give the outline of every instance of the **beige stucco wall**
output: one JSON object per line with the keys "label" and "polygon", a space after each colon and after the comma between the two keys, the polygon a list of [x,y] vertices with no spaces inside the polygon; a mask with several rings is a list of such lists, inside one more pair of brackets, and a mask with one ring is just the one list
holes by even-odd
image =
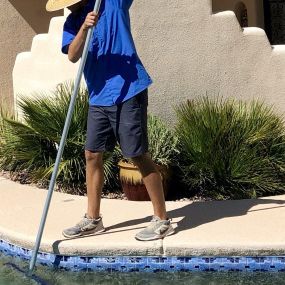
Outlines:
{"label": "beige stucco wall", "polygon": [[47,32],[51,16],[63,14],[62,12],[56,13],[47,13],[45,10],[45,6],[46,0],[1,0],[0,3],[0,76],[0,102],[5,102],[10,105],[13,102],[12,71],[17,54],[21,52],[30,50],[33,37],[38,33],[42,33]]}
{"label": "beige stucco wall", "polygon": [[139,53],[154,80],[154,84],[150,91],[149,102],[150,106],[149,110],[157,114],[170,123],[174,123],[176,119],[173,110],[173,106],[188,99],[201,95],[215,96],[219,94],[225,97],[241,98],[245,100],[256,98],[265,99],[267,103],[273,103],[280,112],[285,112],[285,46],[279,46],[272,49],[265,33],[262,29],[253,27],[241,29],[234,13],[230,11],[212,14],[211,0],[185,0],[173,1],[155,0],[150,6],[148,0],[134,1],[132,13],[133,32]]}
{"label": "beige stucco wall", "polygon": [[[176,120],[174,109],[176,105],[189,99],[202,95],[233,97],[245,100],[256,98],[263,98],[266,102],[274,104],[279,112],[285,112],[285,46],[271,47],[264,30],[253,27],[241,29],[233,11],[227,11],[213,14],[211,0],[183,0],[175,1],[155,0],[150,4],[149,0],[134,1],[131,11],[132,30],[138,53],[154,82],[149,91],[149,112],[158,115],[170,125],[174,124]],[[39,88],[46,90],[56,84],[63,78],[69,77],[73,80],[77,70],[60,51],[61,32],[64,18],[54,18],[50,34],[34,38],[32,53],[19,54],[14,69],[14,79],[15,93],[23,87],[30,91]],[[45,45],[44,41],[48,41],[50,45]]]}
{"label": "beige stucco wall", "polygon": [[264,16],[263,1],[261,0],[213,0],[213,12],[218,12],[228,10],[236,11],[236,9],[239,3],[243,3],[246,6],[248,15],[248,22],[249,26],[256,27],[264,28]]}
{"label": "beige stucco wall", "polygon": [[[37,35],[33,38],[30,51],[19,53],[16,58],[15,65],[13,70],[14,104],[17,108],[17,101],[23,96],[41,96],[42,93],[49,94],[55,89],[56,85],[67,80],[73,81],[77,74],[80,61],[74,64],[68,60],[66,55],[61,52],[62,32],[63,25],[69,10],[65,9],[65,16],[52,17],[47,33]],[[84,80],[81,81],[84,85]]]}

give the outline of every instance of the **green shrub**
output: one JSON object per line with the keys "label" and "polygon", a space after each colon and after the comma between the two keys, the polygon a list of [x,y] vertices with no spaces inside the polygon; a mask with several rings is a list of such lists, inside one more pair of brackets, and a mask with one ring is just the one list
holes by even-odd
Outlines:
{"label": "green shrub", "polygon": [[178,136],[169,128],[166,125],[160,118],[154,115],[150,114],[148,116],[148,131],[149,151],[153,160],[158,164],[163,165],[167,165],[176,164],[178,157],[179,153],[178,144]]}
{"label": "green shrub", "polygon": [[241,198],[261,196],[267,194],[275,194],[284,193],[285,187],[285,138],[284,126],[282,118],[274,114],[272,107],[266,106],[263,102],[253,101],[249,103],[234,100],[212,99],[205,97],[192,100],[175,107],[178,120],[175,128],[180,140],[181,154],[179,164],[183,174],[182,179],[190,189],[208,197],[221,198]]}
{"label": "green shrub", "polygon": [[[0,156],[0,168],[12,171],[27,171],[31,177],[33,181],[46,180],[50,178],[54,165],[58,147],[65,121],[73,88],[73,83],[59,84],[53,95],[41,96],[45,94],[36,94],[32,97],[26,98],[22,98],[19,102],[22,114],[22,122],[13,119],[5,118],[2,124],[3,131],[1,135]],[[75,106],[57,178],[57,183],[63,187],[62,191],[68,192],[75,191],[75,194],[83,194],[82,186],[85,182],[85,166],[84,147],[86,135],[86,130],[88,107],[88,94],[86,89],[81,88],[78,95]],[[104,152],[104,166],[105,184],[112,185],[117,180],[115,156],[108,152]]]}

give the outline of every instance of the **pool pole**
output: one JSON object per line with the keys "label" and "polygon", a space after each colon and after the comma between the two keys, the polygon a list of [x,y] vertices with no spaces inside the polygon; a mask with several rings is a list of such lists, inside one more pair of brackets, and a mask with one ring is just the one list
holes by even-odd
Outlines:
{"label": "pool pole", "polygon": [[[42,216],[37,236],[32,257],[30,261],[29,270],[29,274],[31,274],[34,268],[41,240],[42,235],[44,228],[49,207],[53,192],[57,175],[65,144],[70,124],[74,109],[76,98],[77,97],[83,72],[86,62],[89,47],[94,28],[94,26],[89,29],[87,35],[82,55],[79,68],[75,82],[74,87],[73,93],[71,99],[66,119],[59,146],[54,167],[49,185],[49,189],[44,207]],[[96,0],[93,11],[98,15],[101,4],[101,0]]]}

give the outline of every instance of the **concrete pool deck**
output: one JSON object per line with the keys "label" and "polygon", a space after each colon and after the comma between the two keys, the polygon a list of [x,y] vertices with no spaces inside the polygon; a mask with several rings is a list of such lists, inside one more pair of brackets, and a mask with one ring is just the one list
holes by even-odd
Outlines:
{"label": "concrete pool deck", "polygon": [[[54,192],[41,242],[40,251],[54,254],[84,256],[104,256],[125,255],[148,256],[197,256],[214,255],[218,256],[273,255],[281,255],[285,253],[285,195],[274,196],[254,199],[223,201],[193,202],[178,202],[166,201],[167,213],[172,219],[172,225],[178,232],[161,240],[149,241],[139,241],[134,238],[135,233],[149,224],[153,211],[151,202],[140,202],[112,199],[101,199],[101,211],[106,232],[97,235],[72,239],[65,239],[61,233],[64,228],[74,225],[85,213],[87,201],[87,197]],[[47,193],[47,190],[17,183],[0,176],[0,239],[28,249],[33,249]]]}

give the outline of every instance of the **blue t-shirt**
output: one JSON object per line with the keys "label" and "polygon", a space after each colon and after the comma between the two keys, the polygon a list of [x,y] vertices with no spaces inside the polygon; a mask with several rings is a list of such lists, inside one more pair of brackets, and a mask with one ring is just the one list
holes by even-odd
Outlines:
{"label": "blue t-shirt", "polygon": [[[84,75],[89,93],[89,104],[100,106],[111,106],[124,101],[136,95],[148,87],[152,82],[151,76],[149,76],[137,54],[131,32],[129,10],[133,0],[103,0],[99,12],[100,17],[95,28],[89,48],[88,54],[84,71]],[[89,0],[88,4],[79,12],[69,14],[64,25],[62,41],[62,52],[67,54],[69,45],[74,39],[85,19],[87,14],[93,10],[94,6],[95,0]]]}

